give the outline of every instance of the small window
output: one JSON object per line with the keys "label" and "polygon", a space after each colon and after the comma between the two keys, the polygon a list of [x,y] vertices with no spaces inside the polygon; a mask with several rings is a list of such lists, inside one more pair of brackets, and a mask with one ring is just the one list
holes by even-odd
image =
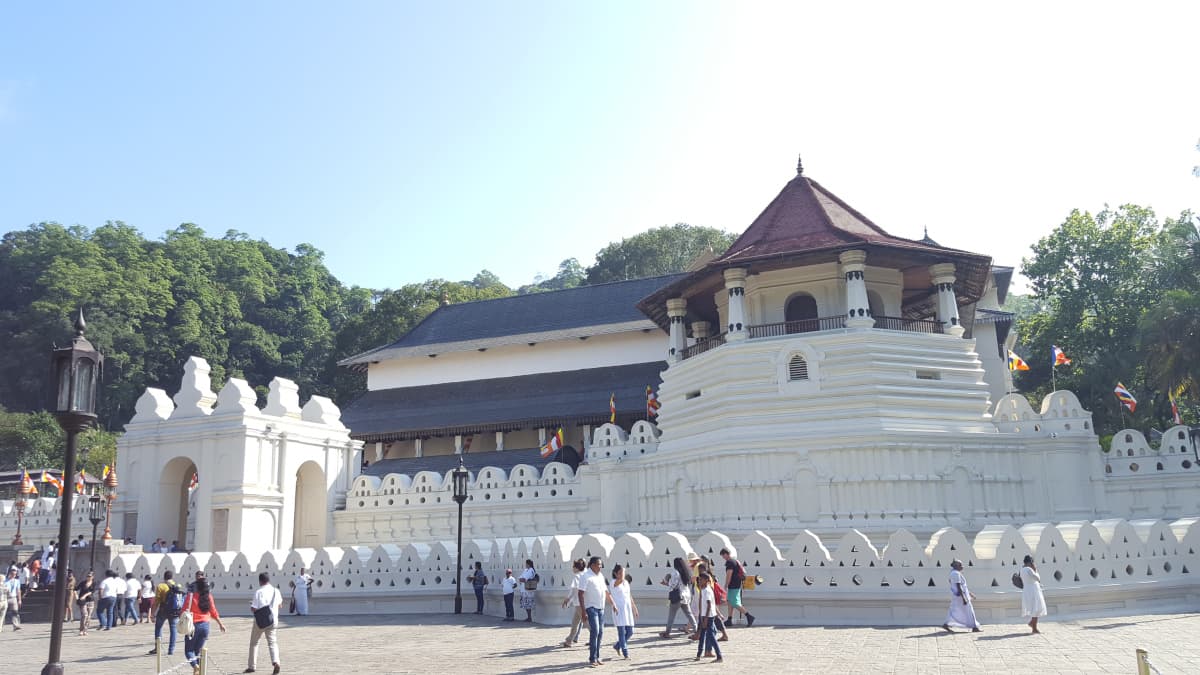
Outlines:
{"label": "small window", "polygon": [[940,372],[928,370],[916,370],[916,378],[920,380],[940,380],[941,376]]}
{"label": "small window", "polygon": [[808,368],[806,360],[801,355],[796,355],[789,360],[788,377],[789,381],[804,381],[809,379]]}
{"label": "small window", "polygon": [[685,400],[690,400],[701,397],[702,393],[699,389],[695,391],[685,393]]}

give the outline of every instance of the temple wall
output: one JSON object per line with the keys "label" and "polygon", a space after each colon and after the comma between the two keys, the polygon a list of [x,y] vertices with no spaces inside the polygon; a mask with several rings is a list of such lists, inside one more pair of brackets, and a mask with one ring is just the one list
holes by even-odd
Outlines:
{"label": "temple wall", "polygon": [[[1147,611],[1195,611],[1200,604],[1200,523],[1190,518],[1171,522],[1110,520],[986,527],[971,540],[957,530],[945,528],[924,539],[899,529],[878,546],[856,529],[826,540],[808,531],[778,539],[760,530],[738,535],[710,531],[687,536],[671,532],[652,537],[636,533],[464,539],[461,559],[465,575],[479,560],[489,577],[486,613],[497,617],[504,613],[498,586],[505,568],[520,570],[530,558],[542,577],[534,617],[542,623],[565,623],[570,616],[560,605],[570,581],[570,560],[602,555],[608,568],[619,562],[629,571],[641,614],[639,625],[661,624],[666,619],[666,591],[659,584],[672,560],[693,551],[716,559],[719,549],[728,546],[752,574],[763,578],[762,586],[744,592],[744,599],[764,625],[940,625],[950,599],[949,562],[961,558],[979,617],[986,624],[1020,622],[1020,592],[1009,581],[1026,553],[1035,556],[1052,618]],[[168,569],[186,579],[203,568],[216,594],[225,600],[244,600],[257,588],[257,573],[266,572],[288,593],[290,580],[302,566],[314,576],[312,612],[319,614],[448,612],[453,608],[457,544],[450,538],[420,541],[398,540],[389,544],[270,551],[252,556],[239,552],[180,554],[126,554],[115,557],[114,570],[159,578]],[[465,606],[473,608],[471,588],[462,591]]]}
{"label": "temple wall", "polygon": [[567,371],[661,361],[666,353],[666,337],[658,328],[645,331],[637,330],[605,335],[594,335],[585,340],[573,339],[494,347],[482,352],[474,350],[439,354],[434,358],[419,356],[384,361],[372,365],[368,372],[368,389],[375,390],[526,375],[538,373]]}

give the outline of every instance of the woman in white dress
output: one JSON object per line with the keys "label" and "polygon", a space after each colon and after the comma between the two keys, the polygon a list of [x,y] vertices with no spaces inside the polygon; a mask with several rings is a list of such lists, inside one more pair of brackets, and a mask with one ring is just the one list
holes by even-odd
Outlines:
{"label": "woman in white dress", "polygon": [[525,568],[519,577],[521,585],[520,607],[527,612],[527,618],[523,621],[528,622],[532,622],[532,612],[536,603],[536,589],[540,578],[536,571],[532,560],[527,559]]}
{"label": "woman in white dress", "polygon": [[1023,566],[1020,572],[1020,576],[1023,583],[1022,596],[1022,612],[1024,617],[1031,617],[1028,624],[1032,629],[1032,633],[1036,634],[1040,633],[1038,626],[1038,618],[1047,615],[1047,609],[1038,573],[1032,555],[1026,555],[1023,561]]}
{"label": "woman in white dress", "polygon": [[618,564],[613,569],[613,582],[609,590],[613,601],[614,613],[613,621],[618,638],[613,648],[627,660],[629,656],[628,642],[633,632],[634,622],[638,615],[638,610],[632,596],[630,581],[625,576],[624,568]]}
{"label": "woman in white dress", "polygon": [[299,572],[293,580],[293,598],[296,615],[308,615],[308,601],[313,577],[305,572],[304,568],[300,568]]}
{"label": "woman in white dress", "polygon": [[956,559],[951,564],[952,571],[949,576],[950,589],[952,594],[951,603],[946,621],[942,626],[946,631],[953,632],[952,627],[969,628],[974,632],[981,632],[981,628],[975,614],[973,607],[973,601],[975,597],[969,590],[965,577],[962,573],[963,565],[962,561]]}

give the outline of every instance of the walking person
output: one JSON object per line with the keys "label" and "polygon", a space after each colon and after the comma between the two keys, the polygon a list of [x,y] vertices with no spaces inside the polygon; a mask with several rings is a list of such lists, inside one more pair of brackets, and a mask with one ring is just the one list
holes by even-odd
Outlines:
{"label": "walking person", "polygon": [[110,611],[110,615],[109,628],[116,627],[118,619],[121,619],[124,611],[124,601],[127,585],[125,581],[116,571],[111,571],[111,577],[112,581],[110,587],[114,592],[112,607]]}
{"label": "walking person", "polygon": [[690,570],[681,557],[676,557],[673,562],[673,568],[661,584],[667,586],[668,592],[669,608],[666,629],[658,634],[663,638],[669,638],[674,625],[675,618],[678,612],[682,610],[687,621],[686,629],[683,635],[689,635],[697,630],[695,617],[691,607],[693,578]]}
{"label": "walking person", "polygon": [[613,621],[617,634],[617,641],[613,648],[625,658],[629,659],[628,642],[632,635],[638,612],[632,593],[632,584],[626,577],[624,568],[618,564],[613,568],[613,582],[610,589],[613,607]]}
{"label": "walking person", "polygon": [[474,569],[472,574],[469,578],[472,584],[477,604],[476,614],[483,614],[484,604],[484,591],[488,583],[488,578],[482,569],[482,563],[476,560]]}
{"label": "walking person", "polygon": [[713,581],[708,572],[703,572],[699,575],[698,582],[700,601],[700,615],[699,620],[701,624],[696,656],[694,660],[700,660],[702,655],[709,656],[715,655],[715,662],[722,662],[723,658],[716,635],[716,620],[718,613],[718,605],[712,585]]}
{"label": "walking person", "polygon": [[193,620],[193,635],[185,636],[184,643],[185,657],[192,666],[194,675],[200,675],[200,654],[208,639],[210,632],[209,620],[215,621],[222,633],[226,631],[210,591],[210,587],[206,579],[200,579],[195,584],[195,589],[188,597],[188,604],[184,609],[192,612]]}
{"label": "walking person", "polygon": [[1036,569],[1032,555],[1025,555],[1023,562],[1023,566],[1020,571],[1020,577],[1023,583],[1022,594],[1022,616],[1031,618],[1028,624],[1034,634],[1039,634],[1038,619],[1048,614],[1040,580],[1040,576]]}
{"label": "walking person", "polygon": [[74,621],[74,607],[77,594],[76,592],[77,580],[73,572],[69,570],[66,581],[67,587],[67,592],[64,610],[64,622],[67,623]]}
{"label": "walking person", "polygon": [[505,578],[502,582],[502,589],[505,607],[506,616],[505,621],[515,621],[514,602],[514,597],[518,584],[517,579],[513,577],[511,568],[505,570]]}
{"label": "walking person", "polygon": [[589,636],[589,666],[594,667],[602,665],[600,655],[605,605],[612,602],[612,597],[608,590],[602,570],[603,566],[600,556],[592,556],[588,562],[588,571],[581,576],[578,594],[579,604],[583,607],[588,620]]}
{"label": "walking person", "polygon": [[743,564],[732,556],[728,548],[722,548],[719,553],[725,562],[725,587],[729,604],[728,625],[735,625],[735,611],[739,611],[746,621],[748,627],[753,625],[755,618],[745,607],[742,601],[741,594],[746,575]]}
{"label": "walking person", "polygon": [[178,620],[184,604],[185,589],[173,580],[174,574],[170,569],[163,572],[163,581],[155,589],[155,596],[152,608],[155,618],[155,629],[154,633],[155,645],[148,653],[153,656],[156,652],[160,643],[163,625],[169,624],[169,634],[168,655],[173,655],[178,631]]}
{"label": "walking person", "polygon": [[265,635],[269,654],[273,667],[273,674],[279,674],[281,669],[279,651],[277,640],[278,612],[281,605],[281,596],[276,587],[271,584],[269,574],[264,572],[259,575],[260,586],[255,592],[250,606],[254,614],[254,622],[251,627],[251,633],[249,649],[248,666],[244,673],[252,673],[256,671],[258,641]]}
{"label": "walking person", "polygon": [[123,596],[123,608],[120,614],[120,620],[122,625],[126,625],[128,619],[133,624],[139,623],[138,612],[139,597],[141,589],[141,584],[137,581],[132,573],[127,573],[124,580],[125,584],[125,590]]}
{"label": "walking person", "polygon": [[976,616],[973,606],[974,594],[970,592],[965,577],[962,573],[963,565],[962,561],[956,559],[951,564],[952,571],[949,576],[949,583],[952,596],[947,618],[942,627],[949,632],[953,632],[952,627],[968,628],[975,632],[981,632],[981,628]]}
{"label": "walking person", "polygon": [[116,573],[111,570],[106,570],[105,575],[99,586],[98,597],[99,597],[96,609],[101,631],[108,630],[113,626],[115,615],[114,610],[119,589],[114,579]]}
{"label": "walking person", "polygon": [[11,621],[14,631],[21,630],[20,612],[22,597],[18,572],[11,570],[7,573],[7,578],[0,582],[0,631],[2,631],[6,614],[11,616]]}
{"label": "walking person", "polygon": [[567,598],[562,603],[562,608],[573,607],[574,609],[571,626],[563,643],[563,647],[570,647],[576,643],[583,626],[586,622],[586,617],[583,606],[579,603],[578,594],[581,579],[586,570],[586,562],[581,558],[573,561],[573,575],[572,582],[568,590]]}
{"label": "walking person", "polygon": [[527,559],[525,562],[526,566],[519,578],[522,583],[521,590],[520,604],[521,608],[527,612],[527,617],[524,622],[532,622],[532,612],[535,606],[536,598],[536,591],[540,578],[535,569],[532,560]]}
{"label": "walking person", "polygon": [[[717,606],[714,621],[717,632],[721,634],[717,641],[728,641],[728,635],[724,619],[719,607],[727,602],[727,593],[718,581],[713,570],[712,561],[706,557],[702,557],[700,563],[696,566],[697,572],[696,576],[697,582],[697,597],[699,589],[698,584],[699,574],[706,573],[710,575],[710,584]],[[699,640],[701,636],[699,632],[691,638]],[[702,607],[698,600],[697,615]]]}
{"label": "walking person", "polygon": [[305,572],[305,568],[300,568],[299,572],[293,580],[293,591],[294,613],[303,616],[309,615],[308,603],[311,596],[311,585],[313,581],[313,577]]}
{"label": "walking person", "polygon": [[155,590],[151,575],[147,573],[141,583],[141,591],[139,607],[140,617],[142,621],[149,621],[153,619],[152,612],[153,601],[155,597]]}
{"label": "walking person", "polygon": [[94,580],[94,573],[89,571],[83,580],[76,587],[76,604],[79,611],[79,636],[86,636],[88,629],[96,595],[97,590]]}

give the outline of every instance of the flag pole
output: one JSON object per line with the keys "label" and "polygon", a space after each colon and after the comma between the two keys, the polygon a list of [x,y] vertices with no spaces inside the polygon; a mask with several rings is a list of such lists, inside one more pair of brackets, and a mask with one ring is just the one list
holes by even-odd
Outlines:
{"label": "flag pole", "polygon": [[1052,392],[1057,391],[1056,382],[1056,363],[1052,363]]}

